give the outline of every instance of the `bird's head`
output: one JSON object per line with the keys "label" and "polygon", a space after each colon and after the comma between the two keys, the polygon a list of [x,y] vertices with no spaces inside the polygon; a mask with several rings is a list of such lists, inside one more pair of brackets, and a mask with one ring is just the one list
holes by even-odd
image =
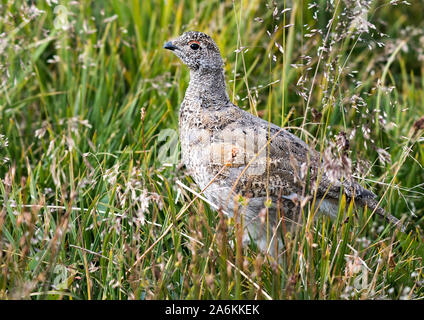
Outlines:
{"label": "bird's head", "polygon": [[165,42],[164,48],[173,51],[174,54],[181,59],[183,63],[187,65],[191,70],[195,71],[200,70],[209,71],[222,69],[223,63],[220,52],[217,46],[210,36],[209,36],[204,33],[195,31],[187,31],[177,38],[171,41]]}

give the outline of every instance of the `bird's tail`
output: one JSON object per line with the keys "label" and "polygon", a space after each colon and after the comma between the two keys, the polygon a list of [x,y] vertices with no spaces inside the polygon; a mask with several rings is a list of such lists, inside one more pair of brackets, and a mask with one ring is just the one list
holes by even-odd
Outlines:
{"label": "bird's tail", "polygon": [[391,223],[399,227],[402,232],[405,232],[406,229],[402,222],[379,206],[378,207],[378,202],[376,199],[372,198],[360,198],[355,200],[359,203],[359,205],[365,208],[365,206],[373,212],[375,211],[376,213],[390,223]]}

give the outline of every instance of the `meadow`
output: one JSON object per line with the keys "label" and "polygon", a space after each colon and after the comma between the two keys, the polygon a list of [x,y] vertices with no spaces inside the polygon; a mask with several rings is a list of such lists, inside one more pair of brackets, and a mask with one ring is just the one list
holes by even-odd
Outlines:
{"label": "meadow", "polygon": [[[321,0],[311,1],[219,0],[203,1],[173,0],[44,1],[0,0],[0,299],[424,299],[423,243],[424,205],[424,2],[416,0]],[[310,202],[302,210],[304,223],[295,231],[284,235],[280,262],[259,251],[254,244],[241,248],[236,223],[211,207],[179,161],[178,154],[160,158],[161,147],[171,142],[160,139],[165,129],[178,130],[178,112],[189,78],[189,72],[178,59],[163,48],[163,44],[188,30],[197,30],[210,34],[219,46],[226,63],[225,72],[230,99],[240,107],[289,130],[323,153],[333,174],[350,174],[382,199],[381,206],[408,225],[404,233],[367,210],[354,210],[351,202],[341,196],[339,217],[334,222],[323,216],[314,220]]]}

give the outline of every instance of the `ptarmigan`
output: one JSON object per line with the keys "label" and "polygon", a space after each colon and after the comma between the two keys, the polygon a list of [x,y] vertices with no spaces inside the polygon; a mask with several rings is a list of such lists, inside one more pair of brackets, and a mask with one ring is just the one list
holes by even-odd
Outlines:
{"label": "ptarmigan", "polygon": [[227,94],[222,59],[219,49],[211,37],[201,32],[189,31],[174,40],[167,42],[163,47],[172,51],[190,70],[190,81],[180,108],[179,119],[179,132],[183,162],[206,197],[225,212],[231,216],[237,212],[237,217],[241,217],[244,228],[244,244],[250,239],[254,240],[262,251],[273,248],[275,239],[280,239],[278,232],[286,230],[302,220],[301,206],[309,199],[320,212],[333,218],[337,216],[339,199],[343,192],[348,200],[354,199],[355,204],[373,210],[396,225],[400,221],[379,207],[375,195],[351,179],[338,180],[330,179],[324,169],[319,153],[298,137],[283,129],[235,106],[230,100]]}

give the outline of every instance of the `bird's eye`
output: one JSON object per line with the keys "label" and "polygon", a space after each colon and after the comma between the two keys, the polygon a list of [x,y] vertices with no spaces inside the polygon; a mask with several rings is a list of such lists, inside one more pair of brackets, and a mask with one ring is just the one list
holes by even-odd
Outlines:
{"label": "bird's eye", "polygon": [[190,46],[190,48],[194,50],[198,50],[200,47],[198,43],[191,43]]}

